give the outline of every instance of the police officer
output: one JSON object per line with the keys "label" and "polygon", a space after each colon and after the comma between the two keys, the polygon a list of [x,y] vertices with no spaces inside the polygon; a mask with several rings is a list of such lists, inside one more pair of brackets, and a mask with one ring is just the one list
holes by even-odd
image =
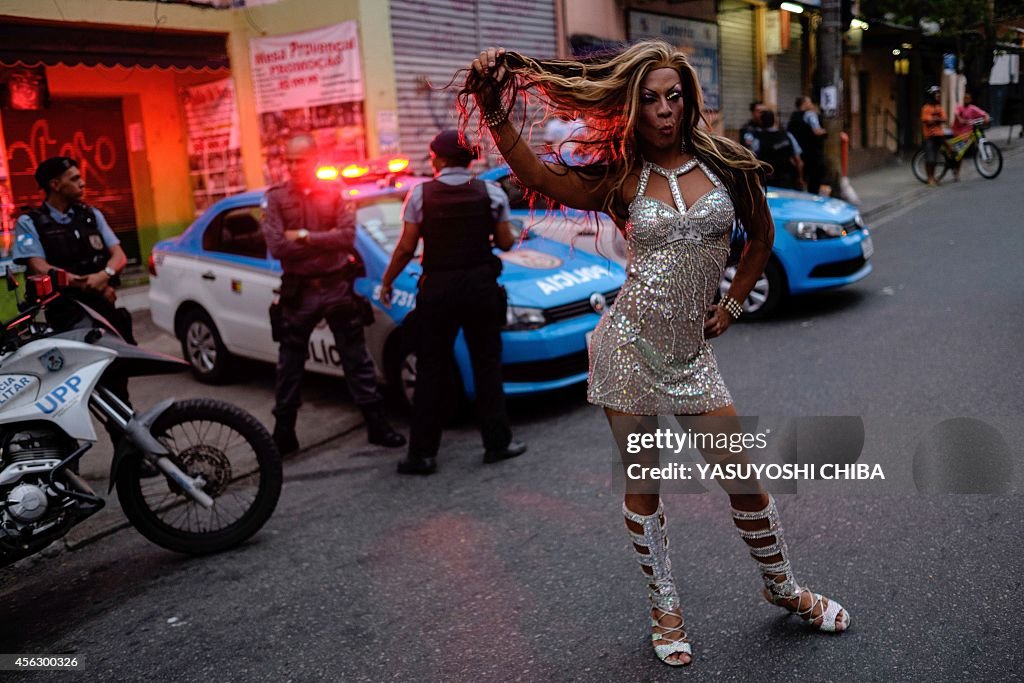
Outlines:
{"label": "police officer", "polygon": [[760,113],[760,128],[755,132],[752,150],[759,159],[771,165],[772,170],[767,179],[768,184],[778,187],[792,189],[802,189],[806,187],[803,178],[803,165],[801,155],[802,150],[793,135],[778,128],[775,113],[769,108]]}
{"label": "police officer", "polygon": [[506,317],[505,293],[497,282],[502,262],[492,253],[492,243],[505,251],[513,245],[507,195],[496,185],[473,178],[468,168],[476,153],[461,144],[456,130],[440,132],[430,144],[430,154],[436,179],[411,189],[403,210],[404,229],[382,281],[381,301],[390,306],[393,282],[413,257],[419,240],[423,240],[422,274],[416,299],[417,373],[408,457],[398,463],[398,473],[430,475],[436,470],[436,455],[440,446],[444,402],[445,374],[459,327],[463,329],[471,358],[484,446],[484,463],[492,463],[525,453],[527,445],[514,441],[506,413],[501,374],[501,329]]}
{"label": "police officer", "polygon": [[[36,182],[45,194],[45,200],[41,206],[27,210],[17,221],[13,255],[15,263],[26,265],[30,274],[47,274],[53,269],[62,269],[68,272],[70,286],[63,295],[84,303],[107,319],[128,343],[135,344],[130,313],[116,306],[115,284],[128,259],[101,211],[83,203],[84,183],[77,161],[68,157],[52,157],[41,163],[35,171]],[[58,300],[47,308],[47,321],[57,330],[68,329],[85,317],[83,311],[71,302]]]}
{"label": "police officer", "polygon": [[336,184],[319,182],[315,176],[317,156],[315,141],[309,135],[297,135],[288,141],[285,151],[290,180],[267,190],[265,211],[261,227],[271,254],[280,261],[283,269],[278,311],[272,308],[272,327],[280,344],[275,387],[275,427],[273,436],[281,454],[291,453],[299,448],[295,427],[297,413],[301,403],[301,384],[308,355],[308,344],[313,328],[325,318],[333,334],[350,394],[365,416],[369,443],[390,447],[400,447],[406,443],[405,438],[393,430],[383,411],[382,398],[377,388],[375,367],[366,347],[363,326],[372,322],[372,310],[368,301],[354,292],[354,280],[361,275],[362,263],[355,251],[355,218],[353,209],[342,197]]}
{"label": "police officer", "polygon": [[819,193],[826,168],[825,164],[824,143],[827,132],[822,126],[816,109],[810,98],[806,96],[801,96],[795,99],[796,110],[792,114],[786,130],[794,136],[802,150],[801,156],[804,166],[804,175],[807,185],[807,191],[815,194]]}

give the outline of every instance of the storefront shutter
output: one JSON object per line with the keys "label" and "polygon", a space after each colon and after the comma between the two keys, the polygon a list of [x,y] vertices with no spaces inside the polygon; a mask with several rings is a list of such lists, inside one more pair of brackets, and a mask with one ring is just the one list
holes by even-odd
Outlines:
{"label": "storefront shutter", "polygon": [[136,219],[121,100],[104,98],[61,99],[56,97],[47,109],[36,111],[4,110],[2,120],[13,199],[16,206],[37,206],[43,197],[33,177],[36,166],[45,159],[54,156],[68,156],[78,160],[86,185],[84,200],[102,211],[109,224],[119,238],[130,263],[138,263],[140,258]]}
{"label": "storefront shutter", "polygon": [[790,45],[788,50],[777,56],[776,61],[778,107],[783,125],[787,122],[791,113],[794,109],[795,98],[802,94],[802,72],[801,65],[802,43],[801,26],[799,22],[794,20],[790,22]]}
{"label": "storefront shutter", "polygon": [[720,6],[719,25],[721,46],[722,94],[725,128],[732,130],[739,129],[749,118],[749,104],[756,96],[756,86],[753,12],[750,5],[738,2],[722,2]]}
{"label": "storefront shutter", "polygon": [[390,11],[398,105],[400,144],[402,153],[409,157],[416,171],[424,172],[429,169],[428,143],[439,130],[456,125],[455,95],[464,76],[460,74],[446,91],[441,89],[483,49],[493,46],[503,47],[537,58],[550,58],[556,54],[555,16],[554,0],[524,0],[514,3],[489,0],[391,0]]}

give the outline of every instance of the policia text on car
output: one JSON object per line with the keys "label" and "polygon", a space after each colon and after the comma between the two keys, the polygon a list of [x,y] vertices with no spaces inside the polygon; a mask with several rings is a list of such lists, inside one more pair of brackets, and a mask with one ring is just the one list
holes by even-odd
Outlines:
{"label": "policia text on car", "polygon": [[360,274],[362,263],[355,249],[355,218],[353,209],[342,197],[337,183],[319,181],[315,175],[317,156],[315,141],[309,135],[298,135],[288,141],[286,155],[290,180],[268,190],[262,228],[271,255],[280,260],[283,272],[278,303],[271,307],[272,330],[280,346],[275,385],[275,421],[274,439],[283,455],[299,448],[295,427],[310,336],[320,320],[325,318],[333,334],[350,394],[366,419],[369,442],[396,448],[406,443],[405,438],[393,430],[384,414],[374,366],[365,344],[363,326],[373,321],[373,314],[368,301],[355,292],[354,281]]}
{"label": "policia text on car", "polygon": [[485,448],[484,461],[490,463],[520,455],[526,450],[525,444],[513,441],[505,406],[501,374],[501,329],[506,317],[505,291],[496,283],[503,264],[492,252],[492,244],[507,251],[514,241],[510,226],[508,198],[498,186],[473,178],[467,168],[476,153],[462,145],[455,130],[439,132],[429,146],[436,179],[411,189],[403,211],[404,229],[382,281],[381,300],[389,306],[394,280],[414,256],[419,239],[423,239],[422,275],[419,284],[413,323],[416,338],[417,372],[408,456],[397,464],[400,474],[432,474],[436,469],[436,456],[441,442],[445,380],[444,376],[459,329],[463,329],[471,359],[481,431]]}

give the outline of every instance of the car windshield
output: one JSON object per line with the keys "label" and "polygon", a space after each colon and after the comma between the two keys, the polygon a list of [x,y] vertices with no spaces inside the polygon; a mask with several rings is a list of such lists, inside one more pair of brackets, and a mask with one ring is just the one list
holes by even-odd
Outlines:
{"label": "car windshield", "polygon": [[386,252],[390,253],[394,249],[402,230],[403,225],[401,213],[403,203],[401,197],[387,196],[372,200],[366,200],[356,208],[356,220],[367,232]]}
{"label": "car windshield", "polygon": [[[380,198],[364,200],[356,209],[356,220],[387,254],[392,252],[400,236],[403,226],[402,215],[403,197],[386,196]],[[518,240],[523,226],[521,220],[513,219],[510,224],[514,238]],[[418,246],[417,254],[421,251]]]}

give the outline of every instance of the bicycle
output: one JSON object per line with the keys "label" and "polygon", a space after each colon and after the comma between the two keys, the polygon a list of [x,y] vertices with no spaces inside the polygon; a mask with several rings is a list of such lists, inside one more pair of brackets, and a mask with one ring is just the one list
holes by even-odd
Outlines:
{"label": "bicycle", "polygon": [[[985,136],[982,126],[984,119],[976,119],[971,121],[973,128],[969,133],[947,139],[941,149],[941,154],[936,164],[934,176],[937,180],[941,180],[952,165],[961,161],[975,145],[974,163],[979,175],[987,179],[994,179],[1002,171],[1003,157],[1000,149]],[[923,183],[927,183],[928,179],[925,167],[926,149],[923,144],[912,159],[912,169],[916,178]]]}

